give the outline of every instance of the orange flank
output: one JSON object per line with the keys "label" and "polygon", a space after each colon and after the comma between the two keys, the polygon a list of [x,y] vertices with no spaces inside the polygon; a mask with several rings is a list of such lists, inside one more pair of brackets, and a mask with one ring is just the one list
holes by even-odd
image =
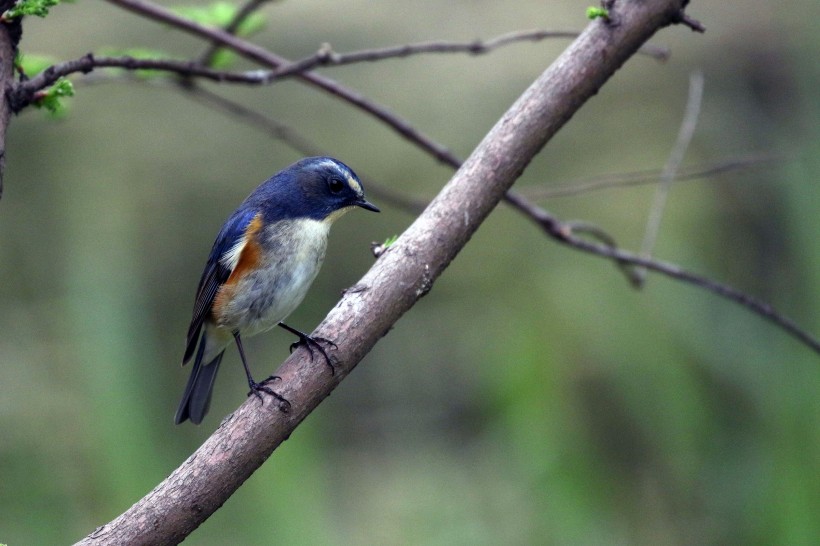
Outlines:
{"label": "orange flank", "polygon": [[229,303],[232,298],[236,283],[249,271],[253,270],[259,265],[261,252],[261,248],[257,240],[257,235],[262,228],[262,223],[261,214],[257,214],[248,225],[245,231],[244,239],[239,256],[233,269],[227,280],[219,289],[216,295],[212,309],[212,313],[218,324],[225,306]]}
{"label": "orange flank", "polygon": [[257,239],[257,235],[262,227],[261,214],[257,214],[247,226],[244,236],[245,242],[236,265],[230,275],[225,284],[233,284],[248,271],[256,268],[259,264],[261,249]]}

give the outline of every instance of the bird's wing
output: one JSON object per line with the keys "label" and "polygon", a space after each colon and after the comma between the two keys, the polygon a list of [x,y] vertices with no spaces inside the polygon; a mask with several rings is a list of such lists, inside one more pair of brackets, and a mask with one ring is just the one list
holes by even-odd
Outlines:
{"label": "bird's wing", "polygon": [[229,218],[220,231],[214,243],[198,286],[191,323],[188,331],[186,349],[183,359],[183,364],[189,360],[194,353],[202,326],[211,311],[216,296],[219,289],[228,279],[239,261],[240,256],[247,240],[247,233],[249,227],[258,215],[254,210],[238,211]]}

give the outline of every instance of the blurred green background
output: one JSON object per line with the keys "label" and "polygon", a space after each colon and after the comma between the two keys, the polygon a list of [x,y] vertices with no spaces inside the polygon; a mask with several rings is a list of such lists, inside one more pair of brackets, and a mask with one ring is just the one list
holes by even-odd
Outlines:
{"label": "blurred green background", "polygon": [[[744,309],[689,286],[653,275],[644,291],[634,291],[611,263],[557,246],[511,209],[500,207],[426,296],[252,478],[186,544],[820,544],[820,359],[811,350]],[[259,182],[299,157],[290,147],[227,115],[191,100],[172,86],[104,82],[79,86],[67,116],[57,122],[32,109],[13,119],[8,138],[6,181],[0,214],[0,542],[13,546],[72,543],[130,507],[185,459],[245,397],[246,385],[235,350],[228,351],[208,419],[199,427],[171,423],[189,370],[178,367],[197,281],[214,236],[224,219]],[[522,189],[554,188],[599,175],[662,167],[676,138],[692,70],[702,69],[706,84],[700,123],[684,163],[692,167],[743,155],[779,154],[785,160],[672,187],[656,255],[765,299],[816,335],[820,333],[820,185],[820,42],[816,0],[776,3],[754,0],[745,3],[693,2],[689,12],[709,29],[704,36],[679,27],[665,30],[652,41],[673,51],[666,64],[644,57],[633,58],[537,157],[516,186]],[[468,41],[526,28],[582,29],[587,1],[287,1],[267,5],[268,26],[253,39],[282,55],[300,59],[328,41],[339,52],[435,39]],[[565,39],[511,46],[485,56],[424,56],[321,70],[403,116],[464,158],[517,96],[567,45]],[[318,91],[287,82],[264,88],[205,86],[292,126],[375,184],[429,199],[451,173],[367,116]],[[22,52],[70,59],[105,48],[151,47],[189,58],[204,50],[201,42],[98,1],[83,0],[55,8],[46,20],[25,20]],[[352,213],[335,225],[324,270],[290,324],[309,331],[373,262],[368,243],[402,232],[413,216],[382,203],[383,215]],[[628,248],[638,248],[655,188],[645,185],[541,202],[559,217],[595,222]],[[287,353],[291,338],[278,330],[247,342],[256,375],[270,374]]]}

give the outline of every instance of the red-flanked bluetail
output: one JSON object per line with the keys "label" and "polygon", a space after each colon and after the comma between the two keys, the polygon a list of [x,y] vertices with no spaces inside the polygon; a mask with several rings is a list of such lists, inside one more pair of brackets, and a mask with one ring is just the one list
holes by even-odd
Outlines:
{"label": "red-flanked bluetail", "polygon": [[378,208],[365,199],[362,185],[355,173],[340,161],[327,157],[314,157],[301,160],[276,174],[256,188],[226,221],[214,242],[198,287],[182,365],[193,359],[193,368],[175,417],[177,424],[189,419],[198,425],[207,413],[216,374],[225,350],[232,341],[236,343],[245,371],[251,394],[267,393],[287,403],[268,386],[273,376],[257,384],[251,376],[241,339],[270,329],[278,325],[299,337],[299,344],[304,344],[311,353],[317,349],[333,371],[333,366],[323,345],[334,346],[330,341],[312,337],[282,323],[301,302],[317,274],[324,259],[330,225],[350,208],[358,207],[379,213]]}

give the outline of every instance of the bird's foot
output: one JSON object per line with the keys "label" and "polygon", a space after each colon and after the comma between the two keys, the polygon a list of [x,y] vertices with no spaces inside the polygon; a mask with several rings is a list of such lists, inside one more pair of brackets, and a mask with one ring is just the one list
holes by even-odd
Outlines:
{"label": "bird's foot", "polygon": [[291,405],[288,400],[267,386],[267,384],[282,379],[278,376],[272,374],[271,376],[258,383],[250,379],[249,384],[250,391],[248,392],[248,396],[254,395],[259,399],[261,403],[264,403],[261,393],[263,392],[272,396],[279,402],[280,409],[285,413],[289,412]]}
{"label": "bird's foot", "polygon": [[335,375],[335,368],[330,358],[322,344],[323,343],[327,344],[335,350],[337,346],[333,341],[320,337],[312,337],[306,334],[301,333],[301,336],[299,333],[299,341],[293,343],[290,347],[290,351],[291,353],[300,346],[304,346],[308,349],[312,362],[314,357],[314,348],[318,350],[321,353],[330,369],[331,375]]}
{"label": "bird's foot", "polygon": [[312,337],[307,334],[289,326],[281,321],[278,325],[282,328],[288,331],[294,335],[298,336],[299,340],[290,346],[291,354],[298,346],[303,345],[308,349],[312,362],[314,357],[313,352],[315,348],[322,354],[331,371],[331,375],[335,375],[335,368],[329,356],[321,343],[326,343],[334,349],[338,346],[330,340],[319,337]]}

